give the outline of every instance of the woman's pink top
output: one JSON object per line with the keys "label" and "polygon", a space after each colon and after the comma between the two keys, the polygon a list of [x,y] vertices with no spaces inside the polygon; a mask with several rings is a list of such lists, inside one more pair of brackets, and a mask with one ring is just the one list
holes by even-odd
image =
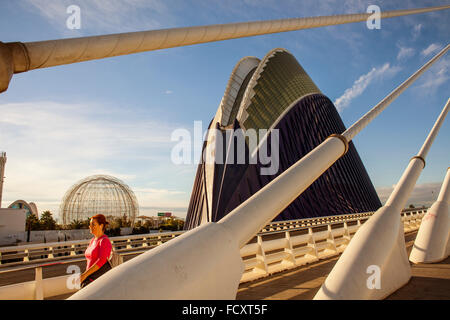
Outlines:
{"label": "woman's pink top", "polygon": [[85,256],[87,260],[87,264],[86,269],[87,270],[95,264],[100,268],[105,264],[110,256],[112,250],[112,246],[110,240],[105,234],[98,238],[92,238],[85,252]]}

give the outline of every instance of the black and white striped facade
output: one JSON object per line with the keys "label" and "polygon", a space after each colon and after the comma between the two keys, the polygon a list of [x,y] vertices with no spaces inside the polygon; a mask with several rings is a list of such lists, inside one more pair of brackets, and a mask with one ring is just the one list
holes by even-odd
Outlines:
{"label": "black and white striped facade", "polygon": [[[234,69],[220,106],[210,125],[210,129],[215,129],[215,141],[222,138],[222,152],[215,152],[216,155],[225,155],[220,159],[207,159],[198,166],[186,219],[185,229],[191,229],[203,223],[218,221],[308,153],[332,134],[345,132],[345,127],[333,103],[319,90],[294,57],[284,49],[274,49],[260,61],[254,57],[242,59]],[[372,211],[380,207],[381,203],[362,162],[352,142],[350,142],[348,152],[332,166],[317,180],[273,220],[286,220]],[[236,164],[238,146],[236,141],[228,138],[226,131],[234,130],[237,135],[246,133],[250,129],[268,129],[268,133],[258,138],[267,143],[268,156],[273,152],[279,152],[279,166],[275,173],[268,175],[261,174],[261,170],[269,165],[259,162],[260,144],[256,147],[245,145],[245,164]],[[272,135],[278,129],[278,150],[272,147]],[[202,149],[206,151],[211,137],[207,136]],[[256,163],[248,160],[257,158]]]}

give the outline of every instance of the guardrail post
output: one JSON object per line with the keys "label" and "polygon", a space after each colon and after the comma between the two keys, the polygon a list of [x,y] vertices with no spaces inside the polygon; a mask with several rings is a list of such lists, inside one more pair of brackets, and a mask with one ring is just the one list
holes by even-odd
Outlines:
{"label": "guardrail post", "polygon": [[419,213],[417,219],[418,225],[418,227],[419,229],[422,222],[422,220],[425,214],[423,213]]}
{"label": "guardrail post", "polygon": [[334,240],[334,236],[332,231],[331,224],[328,224],[328,234],[327,241],[329,250],[334,251],[334,254],[338,254],[338,252],[335,241]]}
{"label": "guardrail post", "polygon": [[132,247],[131,243],[131,239],[127,239],[127,244],[126,248],[129,249],[133,248]]}
{"label": "guardrail post", "polygon": [[319,255],[315,241],[313,232],[312,227],[309,227],[308,230],[309,237],[308,238],[308,242],[307,246],[313,249],[314,253],[314,255],[318,261],[319,259]]}
{"label": "guardrail post", "polygon": [[24,250],[25,255],[23,259],[24,262],[28,262],[29,260],[29,250],[27,249]]}
{"label": "guardrail post", "polygon": [[42,267],[38,267],[36,268],[35,269],[35,300],[42,300],[44,299],[43,290],[43,284],[42,271]]}
{"label": "guardrail post", "polygon": [[346,239],[345,245],[347,246],[351,239],[351,237],[350,230],[349,230],[347,221],[344,221],[344,233],[343,238]]}
{"label": "guardrail post", "polygon": [[285,236],[287,245],[284,250],[285,250],[285,252],[289,253],[289,256],[288,261],[292,263],[292,267],[296,265],[296,262],[292,244],[290,235],[290,231],[285,231]]}
{"label": "guardrail post", "polygon": [[344,250],[346,249],[350,242],[352,238],[349,227],[347,221],[344,221],[344,232],[343,237],[345,240],[344,244],[345,244]]}
{"label": "guardrail post", "polygon": [[47,258],[54,258],[53,249],[53,247],[49,247],[48,249],[49,253],[48,252]]}
{"label": "guardrail post", "polygon": [[411,218],[412,230],[410,231],[417,230],[419,226],[418,223],[418,216],[417,212],[413,211],[415,212],[411,212]]}
{"label": "guardrail post", "polygon": [[416,224],[417,228],[415,229],[419,229],[422,221],[422,214],[417,214],[416,217]]}
{"label": "guardrail post", "polygon": [[73,244],[72,243],[71,248],[70,255],[73,256],[71,255],[76,255],[75,245]]}
{"label": "guardrail post", "polygon": [[259,234],[257,237],[258,249],[256,253],[256,258],[259,262],[257,266],[255,266],[255,269],[257,269],[263,274],[268,274],[268,266],[267,266],[265,254],[262,242],[262,238]]}
{"label": "guardrail post", "polygon": [[143,239],[142,247],[147,247],[148,246],[147,239],[145,236]]}
{"label": "guardrail post", "polygon": [[427,210],[423,210],[420,214],[420,225],[422,221],[422,219],[423,219],[427,212]]}
{"label": "guardrail post", "polygon": [[406,213],[401,213],[401,220],[403,224],[403,228],[405,233],[409,231],[410,230],[409,223],[410,223],[408,217]]}

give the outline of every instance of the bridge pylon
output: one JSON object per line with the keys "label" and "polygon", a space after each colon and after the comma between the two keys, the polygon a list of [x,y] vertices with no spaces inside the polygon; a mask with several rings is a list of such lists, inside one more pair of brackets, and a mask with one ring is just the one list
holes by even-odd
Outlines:
{"label": "bridge pylon", "polygon": [[450,208],[449,204],[450,200],[450,167],[448,167],[437,201],[433,203],[426,215],[423,218],[416,238],[410,255],[409,260],[414,263],[433,263],[441,261],[447,258],[450,254]]}
{"label": "bridge pylon", "polygon": [[425,165],[425,158],[450,108],[450,100],[449,98],[418,154],[411,159],[408,166],[384,206],[377,210],[374,214],[356,233],[319,290],[314,299],[384,299],[407,283],[411,277],[411,269],[408,259],[403,232],[403,225],[399,214],[404,207]]}

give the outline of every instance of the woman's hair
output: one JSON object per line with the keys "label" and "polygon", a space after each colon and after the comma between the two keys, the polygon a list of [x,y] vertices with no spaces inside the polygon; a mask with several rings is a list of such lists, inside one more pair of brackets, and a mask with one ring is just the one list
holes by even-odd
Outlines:
{"label": "woman's hair", "polygon": [[101,214],[97,214],[93,216],[92,215],[91,219],[95,219],[99,225],[103,225],[103,226],[102,230],[105,231],[107,225],[109,224],[106,220],[105,216]]}

